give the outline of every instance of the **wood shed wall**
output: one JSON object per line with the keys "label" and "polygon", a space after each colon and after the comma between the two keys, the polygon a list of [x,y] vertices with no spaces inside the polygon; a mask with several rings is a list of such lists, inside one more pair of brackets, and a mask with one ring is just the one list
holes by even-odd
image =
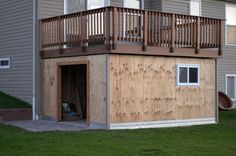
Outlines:
{"label": "wood shed wall", "polygon": [[[111,55],[109,63],[110,69],[110,123],[142,122],[151,121],[177,120],[188,119],[210,118],[215,117],[215,108],[216,106],[215,101],[215,59],[200,59],[188,58],[166,57],[139,56],[129,55]],[[176,86],[176,64],[200,64],[200,87],[193,87]]]}
{"label": "wood shed wall", "polygon": [[45,59],[44,62],[44,72],[45,70],[44,79],[44,112],[44,116],[56,120],[58,116],[57,108],[58,102],[57,104],[58,84],[58,75],[57,64],[65,62],[88,61],[90,62],[89,81],[90,88],[88,89],[90,90],[89,97],[90,100],[89,104],[90,110],[90,122],[92,123],[105,124],[106,122],[106,100],[105,102],[106,96],[106,56],[104,55],[95,55],[97,56],[75,57],[61,58],[49,59]]}

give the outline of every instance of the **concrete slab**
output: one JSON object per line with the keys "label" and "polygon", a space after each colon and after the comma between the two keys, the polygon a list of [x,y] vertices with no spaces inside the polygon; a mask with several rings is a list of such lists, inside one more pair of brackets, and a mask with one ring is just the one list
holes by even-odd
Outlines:
{"label": "concrete slab", "polygon": [[236,101],[233,101],[233,104],[232,109],[236,109]]}
{"label": "concrete slab", "polygon": [[92,130],[92,129],[83,124],[80,123],[82,122],[75,123],[77,122],[60,122],[48,121],[42,120],[34,121],[30,120],[27,120],[23,121],[10,121],[2,122],[3,124],[8,125],[14,126],[17,127],[24,129],[28,131],[35,132],[41,132],[58,131],[79,131],[88,130]]}
{"label": "concrete slab", "polygon": [[234,102],[234,106],[233,104],[232,109],[236,109],[236,104]]}

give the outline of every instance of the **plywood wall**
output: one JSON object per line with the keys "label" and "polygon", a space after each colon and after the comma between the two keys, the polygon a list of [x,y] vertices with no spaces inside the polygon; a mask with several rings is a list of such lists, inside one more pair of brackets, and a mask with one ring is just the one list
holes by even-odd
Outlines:
{"label": "plywood wall", "polygon": [[89,95],[90,99],[89,105],[90,109],[90,122],[95,123],[100,123],[105,124],[106,122],[106,75],[106,59],[105,55],[95,55],[97,56],[79,57],[60,58],[50,59],[45,59],[44,62],[44,97],[44,116],[55,119],[56,120],[58,116],[57,108],[58,104],[57,96],[59,88],[58,87],[58,75],[57,64],[60,63],[69,62],[84,61],[88,60],[90,65],[89,77],[90,77],[89,82],[88,82],[90,86],[90,91]]}
{"label": "plywood wall", "polygon": [[[170,57],[135,56],[127,55],[111,55],[110,58],[110,123],[138,122],[145,121],[157,121],[170,120],[189,119],[202,118],[215,117],[215,60],[211,59],[178,58]],[[182,87],[176,86],[176,64],[200,64],[200,87]]]}

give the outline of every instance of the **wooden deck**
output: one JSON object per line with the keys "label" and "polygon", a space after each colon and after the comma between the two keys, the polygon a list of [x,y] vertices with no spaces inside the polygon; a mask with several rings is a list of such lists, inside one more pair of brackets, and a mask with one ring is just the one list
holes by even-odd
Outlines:
{"label": "wooden deck", "polygon": [[152,11],[114,7],[106,7],[97,9],[49,18],[40,20],[40,46],[42,58],[62,57],[69,56],[91,55],[113,53],[145,55],[179,56],[184,57],[199,57],[216,58],[222,55],[222,32],[223,20],[203,17],[185,15]]}

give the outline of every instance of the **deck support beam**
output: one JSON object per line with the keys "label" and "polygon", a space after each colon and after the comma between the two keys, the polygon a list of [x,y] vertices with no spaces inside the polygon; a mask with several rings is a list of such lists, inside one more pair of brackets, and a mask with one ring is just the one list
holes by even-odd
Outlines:
{"label": "deck support beam", "polygon": [[183,57],[204,58],[216,58],[220,57],[218,54],[218,49],[200,49],[198,54],[196,54],[196,49],[192,48],[171,48],[174,52],[170,53],[170,48],[166,47],[164,47],[146,46],[146,50],[147,51],[143,52],[143,48],[145,48],[141,45],[133,45],[117,44],[117,48],[115,50],[112,48],[112,44],[108,44],[104,45],[92,45],[84,47],[72,48],[63,49],[45,50],[41,50],[41,56],[43,59],[52,58],[62,57],[75,56],[86,56],[90,55],[111,54],[118,54],[137,55],[141,55],[160,56],[164,56]]}

